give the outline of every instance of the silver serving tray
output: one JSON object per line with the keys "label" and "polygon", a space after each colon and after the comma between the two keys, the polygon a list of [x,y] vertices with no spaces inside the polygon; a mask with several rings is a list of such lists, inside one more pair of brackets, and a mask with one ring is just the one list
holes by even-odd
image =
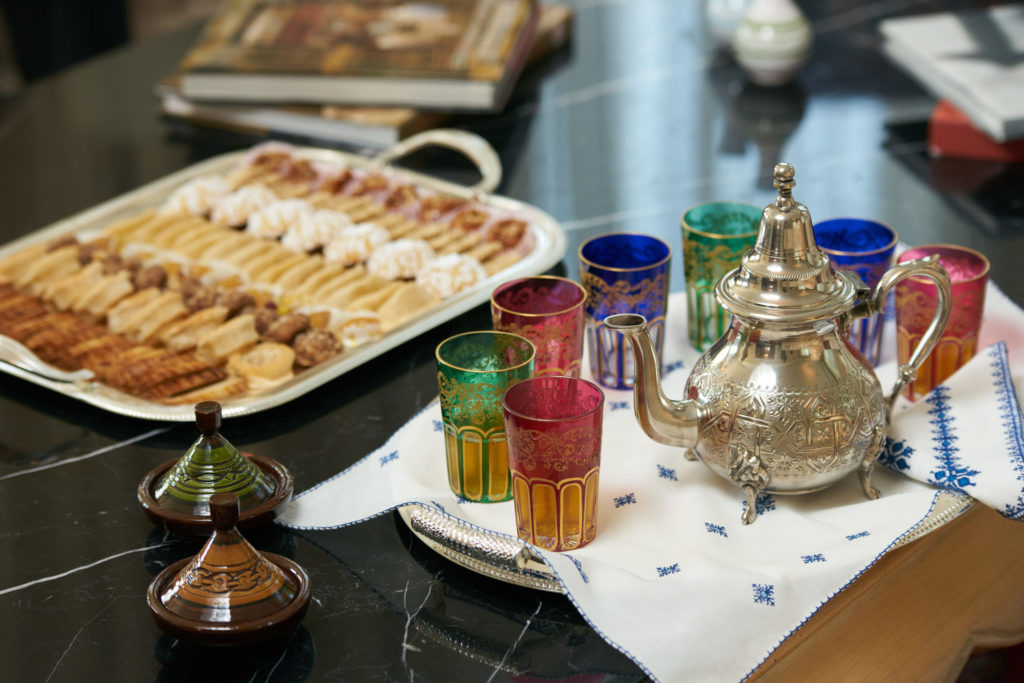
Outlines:
{"label": "silver serving tray", "polygon": [[[496,153],[482,138],[466,132],[440,129],[414,136],[373,158],[340,151],[305,147],[295,148],[306,158],[371,170],[387,168],[389,173],[416,186],[470,199],[493,208],[515,212],[527,218],[536,244],[526,258],[473,287],[454,296],[386,333],[379,339],[354,347],[266,392],[223,401],[223,417],[247,415],[284,404],[377,357],[391,349],[489,300],[493,287],[509,279],[542,273],[560,261],[567,247],[566,233],[552,217],[535,207],[513,199],[491,194],[501,178],[501,165]],[[178,186],[203,174],[225,174],[248,153],[244,150],[211,158],[41,229],[0,247],[0,258],[63,235],[98,230],[111,223],[162,203]],[[7,344],[0,344],[0,370],[110,412],[142,419],[184,422],[194,420],[193,406],[169,406],[134,397],[97,382],[72,378]],[[473,186],[461,185],[387,165],[412,151],[431,145],[450,147],[463,153],[478,165],[483,179]]]}
{"label": "silver serving tray", "polygon": [[[565,593],[565,587],[532,546],[520,540],[475,526],[430,507],[413,504],[398,508],[399,516],[415,535],[430,548],[450,561],[475,572],[511,584],[550,592]],[[937,494],[933,508],[925,519],[908,531],[891,546],[890,550],[906,545],[921,538],[966,512],[976,502],[967,495],[940,490]]]}

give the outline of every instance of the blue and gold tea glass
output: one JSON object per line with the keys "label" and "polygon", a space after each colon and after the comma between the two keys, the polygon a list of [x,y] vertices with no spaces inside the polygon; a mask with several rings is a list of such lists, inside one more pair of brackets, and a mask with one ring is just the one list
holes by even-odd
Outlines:
{"label": "blue and gold tea glass", "polygon": [[632,350],[621,332],[605,328],[603,321],[607,316],[619,313],[635,313],[645,316],[655,345],[660,368],[669,285],[670,248],[664,241],[649,235],[626,233],[614,233],[591,238],[579,248],[581,282],[587,293],[586,312],[586,335],[591,368],[594,379],[606,387],[618,389],[632,388],[635,380]]}
{"label": "blue and gold tea glass", "polygon": [[[893,229],[881,223],[867,219],[849,218],[838,218],[822,221],[813,226],[816,243],[828,254],[834,269],[856,272],[870,289],[874,290],[883,274],[891,267],[898,238]],[[850,331],[850,343],[861,352],[873,366],[879,363],[880,358],[885,314],[878,313],[870,317],[855,320]]]}
{"label": "blue and gold tea glass", "polygon": [[685,212],[681,219],[687,300],[688,332],[691,346],[703,352],[722,336],[728,324],[729,314],[717,301],[714,292],[716,284],[722,276],[739,266],[743,255],[753,246],[757,235],[762,208],[746,204],[723,202],[700,204]]}
{"label": "blue and gold tea glass", "polygon": [[527,339],[511,333],[488,331],[479,331],[456,335],[441,342],[436,349],[440,404],[445,441],[448,478],[451,490],[460,497],[477,502],[497,502],[511,499],[512,490],[501,396],[509,386],[531,377],[534,368],[535,348]]}

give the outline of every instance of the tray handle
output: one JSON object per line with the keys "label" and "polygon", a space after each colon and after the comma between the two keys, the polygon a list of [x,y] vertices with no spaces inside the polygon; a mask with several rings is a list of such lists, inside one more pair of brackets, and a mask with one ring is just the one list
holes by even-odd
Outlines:
{"label": "tray handle", "polygon": [[461,153],[475,164],[482,176],[478,182],[470,186],[471,191],[489,194],[497,188],[502,178],[502,166],[499,156],[491,145],[481,137],[470,132],[454,129],[434,129],[411,136],[376,156],[375,161],[380,165],[388,164],[419,149],[435,145],[452,149]]}

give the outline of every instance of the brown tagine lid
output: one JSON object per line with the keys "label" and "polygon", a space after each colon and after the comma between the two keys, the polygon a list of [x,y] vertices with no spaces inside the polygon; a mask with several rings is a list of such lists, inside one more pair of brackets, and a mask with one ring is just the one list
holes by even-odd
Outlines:
{"label": "brown tagine lid", "polygon": [[269,458],[239,452],[219,431],[221,424],[221,405],[213,401],[200,403],[195,406],[196,423],[201,435],[181,458],[163,463],[149,472],[139,485],[138,498],[144,509],[154,522],[178,533],[205,536],[213,530],[209,501],[215,493],[232,493],[237,496],[241,511],[238,525],[246,530],[273,520],[276,509],[290,499],[293,487],[291,475],[281,464]]}
{"label": "brown tagine lid", "polygon": [[228,645],[267,640],[288,632],[298,626],[307,611],[311,594],[308,576],[301,567],[284,557],[271,553],[260,553],[241,535],[235,526],[239,516],[238,497],[232,493],[216,493],[208,500],[214,527],[212,536],[197,555],[172,564],[162,571],[149,586],[147,600],[157,625],[168,634],[180,639],[207,645]]}

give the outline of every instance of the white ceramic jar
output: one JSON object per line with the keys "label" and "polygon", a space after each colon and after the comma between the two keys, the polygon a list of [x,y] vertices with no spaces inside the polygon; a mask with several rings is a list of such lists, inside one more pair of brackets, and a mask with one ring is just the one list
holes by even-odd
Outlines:
{"label": "white ceramic jar", "polygon": [[793,0],[753,0],[733,37],[732,48],[734,56],[751,80],[760,85],[780,85],[791,81],[809,56],[812,40],[809,23]]}

